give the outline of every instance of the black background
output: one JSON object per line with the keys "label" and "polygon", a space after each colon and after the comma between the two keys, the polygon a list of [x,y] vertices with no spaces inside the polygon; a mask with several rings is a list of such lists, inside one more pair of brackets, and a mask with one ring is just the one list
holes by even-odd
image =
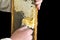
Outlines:
{"label": "black background", "polygon": [[[41,8],[38,13],[38,30],[37,28],[38,32],[38,37],[37,35],[38,39],[39,40],[48,40],[48,0],[43,0],[43,2],[41,6]],[[10,34],[11,30],[11,13],[7,12],[4,12],[0,11],[0,39],[3,38],[10,37],[11,35],[10,36],[11,32]]]}
{"label": "black background", "polygon": [[3,38],[10,37],[11,27],[11,13],[3,12],[0,11],[0,38]]}
{"label": "black background", "polygon": [[48,37],[48,0],[43,0],[43,2],[41,6],[41,9],[39,10],[38,17],[38,30],[37,28],[38,32],[38,37],[37,35],[38,39],[39,40],[49,40]]}

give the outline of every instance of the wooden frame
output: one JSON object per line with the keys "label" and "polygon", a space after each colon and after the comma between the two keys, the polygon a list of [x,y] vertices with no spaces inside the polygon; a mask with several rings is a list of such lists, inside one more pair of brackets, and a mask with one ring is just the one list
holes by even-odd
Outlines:
{"label": "wooden frame", "polygon": [[[14,26],[14,0],[12,0],[12,7],[11,14],[12,12],[11,17],[11,35],[13,32],[14,28],[13,24]],[[35,16],[36,20],[35,21],[36,25],[33,26],[35,26],[34,29],[34,34],[33,37],[34,35],[34,40],[37,40],[37,29],[38,19],[37,21],[38,17],[38,10],[36,10],[36,18]]]}

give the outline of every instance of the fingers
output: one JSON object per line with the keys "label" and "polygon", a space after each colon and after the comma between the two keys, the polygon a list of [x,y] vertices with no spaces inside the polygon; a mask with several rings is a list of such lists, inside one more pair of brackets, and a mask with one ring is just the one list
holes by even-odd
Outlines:
{"label": "fingers", "polygon": [[16,31],[24,33],[25,36],[27,33],[27,37],[28,35],[32,35],[33,31],[34,30],[30,29],[26,26],[23,27]]}
{"label": "fingers", "polygon": [[40,10],[40,6],[42,5],[37,4],[37,9]]}
{"label": "fingers", "polygon": [[[24,39],[29,40],[32,40],[33,38],[33,36],[31,34],[30,36],[28,36]],[[26,39],[26,38],[27,38],[28,39]]]}
{"label": "fingers", "polygon": [[16,33],[13,33],[12,37],[11,35],[11,39],[15,40],[13,39],[24,40],[26,39],[27,40],[32,40],[33,36],[32,37],[33,30],[28,28],[25,26],[21,28],[18,30],[14,32]]}
{"label": "fingers", "polygon": [[33,38],[32,34],[29,39],[32,40]]}
{"label": "fingers", "polygon": [[33,32],[33,30],[28,28],[29,27],[25,26],[17,30],[20,32],[23,32],[24,34],[31,35]]}
{"label": "fingers", "polygon": [[33,34],[33,30],[28,28],[24,29],[22,32],[25,34],[22,34],[26,37],[24,39],[28,40],[32,40],[33,39],[32,32]]}
{"label": "fingers", "polygon": [[25,34],[30,35],[34,32],[33,31],[32,29],[26,29],[25,32]]}
{"label": "fingers", "polygon": [[36,0],[36,3],[35,4],[37,5],[37,9],[40,10],[40,5],[41,7],[42,0]]}
{"label": "fingers", "polygon": [[34,4],[41,4],[41,2],[39,1]]}

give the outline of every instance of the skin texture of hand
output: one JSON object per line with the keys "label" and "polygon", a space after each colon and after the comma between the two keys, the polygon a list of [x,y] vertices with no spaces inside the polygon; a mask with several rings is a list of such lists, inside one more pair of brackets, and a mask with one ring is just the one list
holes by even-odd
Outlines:
{"label": "skin texture of hand", "polygon": [[25,26],[26,27],[23,27],[17,30],[12,34],[11,39],[14,40],[32,40],[34,38],[32,36],[33,30],[30,29]]}
{"label": "skin texture of hand", "polygon": [[35,3],[37,7],[38,10],[40,10],[40,7],[43,0],[35,0],[36,2]]}

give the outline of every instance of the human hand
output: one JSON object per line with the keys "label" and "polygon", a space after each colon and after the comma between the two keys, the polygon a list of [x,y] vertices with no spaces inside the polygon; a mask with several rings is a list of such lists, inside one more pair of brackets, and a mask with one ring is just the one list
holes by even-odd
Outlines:
{"label": "human hand", "polygon": [[36,2],[35,3],[37,7],[38,10],[40,10],[40,7],[43,0],[35,0]]}
{"label": "human hand", "polygon": [[32,40],[33,37],[32,36],[33,30],[26,27],[26,26],[24,27],[23,27],[17,30],[12,34],[11,39],[14,40]]}

